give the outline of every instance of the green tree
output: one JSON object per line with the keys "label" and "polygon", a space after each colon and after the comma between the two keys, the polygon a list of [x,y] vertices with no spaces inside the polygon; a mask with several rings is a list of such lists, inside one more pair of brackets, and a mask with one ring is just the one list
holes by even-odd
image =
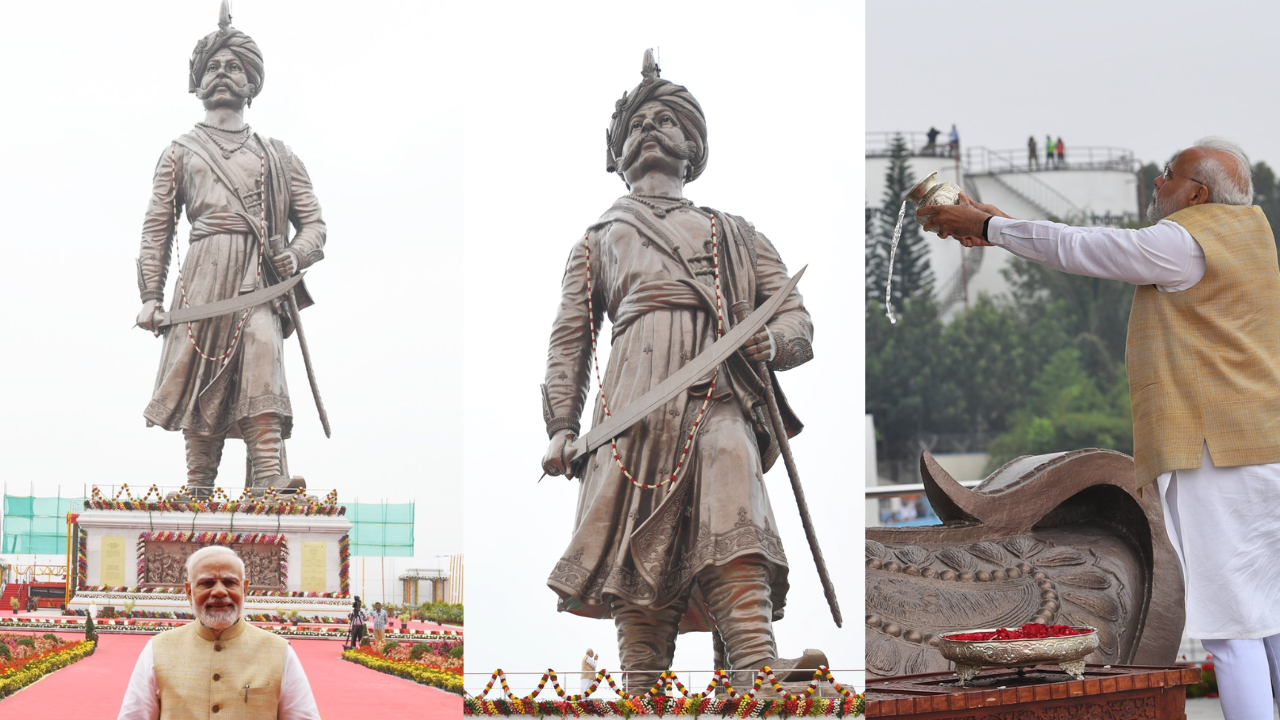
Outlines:
{"label": "green tree", "polygon": [[[900,135],[894,137],[890,150],[890,162],[885,176],[886,186],[880,214],[873,232],[868,232],[867,273],[866,284],[869,298],[884,298],[893,236],[899,213],[908,194],[918,180],[913,174],[908,160],[910,152],[904,138]],[[904,216],[899,244],[893,262],[892,302],[895,307],[903,305],[908,298],[928,295],[932,291],[934,280],[928,257],[928,248],[918,223],[909,216]],[[868,228],[873,223],[868,216]]]}
{"label": "green tree", "polygon": [[[1274,171],[1264,162],[1260,161],[1254,165],[1252,172],[1254,187],[1254,204],[1260,206],[1275,234],[1280,225],[1276,224],[1280,221],[1280,183]],[[1280,239],[1277,239],[1278,250],[1280,250]]]}

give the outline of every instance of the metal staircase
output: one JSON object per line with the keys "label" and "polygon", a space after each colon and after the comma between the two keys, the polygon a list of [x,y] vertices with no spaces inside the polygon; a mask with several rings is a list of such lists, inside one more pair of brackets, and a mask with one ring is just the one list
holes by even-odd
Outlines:
{"label": "metal staircase", "polygon": [[1042,212],[1046,217],[1070,224],[1074,221],[1083,221],[1086,217],[1086,213],[1063,194],[1031,173],[1015,171],[1003,173],[992,172],[988,176],[996,183]]}

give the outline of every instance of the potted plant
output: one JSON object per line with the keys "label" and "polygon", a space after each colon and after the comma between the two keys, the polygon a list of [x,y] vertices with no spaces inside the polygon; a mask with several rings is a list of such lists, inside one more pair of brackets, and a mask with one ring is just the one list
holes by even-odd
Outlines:
{"label": "potted plant", "polygon": [[16,615],[18,613],[20,605],[19,601],[17,597],[12,597],[10,600],[11,610],[12,608],[12,613]]}
{"label": "potted plant", "polygon": [[295,609],[290,611],[289,615],[291,624],[296,628],[299,623],[299,611]]}
{"label": "potted plant", "polygon": [[125,600],[123,604],[124,611],[121,617],[128,618],[133,618],[133,611],[137,601],[131,600]]}
{"label": "potted plant", "polygon": [[401,632],[405,632],[407,629],[407,625],[411,618],[411,614],[407,611],[403,611],[399,614],[398,618],[400,622],[400,626]]}
{"label": "potted plant", "polygon": [[282,624],[288,621],[287,611],[280,607],[276,607],[275,610],[277,617],[277,622]]}

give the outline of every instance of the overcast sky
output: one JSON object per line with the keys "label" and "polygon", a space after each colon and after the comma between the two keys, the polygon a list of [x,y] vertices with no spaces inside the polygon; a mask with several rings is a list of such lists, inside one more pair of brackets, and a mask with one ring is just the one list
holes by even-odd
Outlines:
{"label": "overcast sky", "polygon": [[[773,241],[791,270],[810,265],[799,286],[815,324],[814,361],[781,375],[781,384],[807,428],[792,442],[813,517],[843,607],[844,629],[837,631],[826,608],[781,461],[765,478],[791,568],[786,618],[775,625],[782,655],[794,658],[809,646],[824,649],[837,669],[863,668],[862,535],[861,213],[855,213],[862,195],[859,134],[861,86],[860,8],[850,3],[701,3],[646,7],[593,3],[511,5],[486,17],[486,43],[472,45],[463,56],[471,88],[466,109],[465,414],[468,672],[575,670],[588,646],[602,654],[602,668],[618,668],[613,622],[556,613],[556,595],[545,582],[571,537],[578,483],[552,477],[536,483],[546,445],[539,391],[565,260],[585,229],[627,190],[619,178],[605,172],[604,132],[617,99],[638,84],[644,48],[658,47],[663,77],[688,87],[707,113],[710,153],[707,171],[685,191],[694,202],[744,216]],[[680,636],[674,668],[711,669],[709,634]],[[468,687],[479,688],[486,678],[469,675]],[[537,679],[521,675],[511,685],[531,685]]]}
{"label": "overcast sky", "polygon": [[[453,60],[447,44],[461,22],[422,2],[242,2],[233,7],[233,25],[253,37],[265,55],[265,86],[245,118],[258,132],[284,140],[308,168],[329,229],[326,256],[306,277],[317,304],[302,315],[334,436],[323,438],[295,337],[287,340],[285,361],[295,420],[294,437],[288,444],[290,470],[321,491],[337,487],[341,501],[417,501],[417,566],[433,567],[436,554],[462,553],[460,384],[462,320],[453,307],[461,286],[462,119],[456,108],[464,79],[443,69]],[[17,494],[79,494],[89,484],[180,485],[186,480],[182,435],[146,427],[142,414],[152,391],[163,341],[131,326],[140,308],[134,261],[156,161],[172,140],[203,119],[202,105],[187,90],[188,59],[197,40],[217,29],[218,1],[132,0],[112,3],[9,3],[5,9],[6,39],[0,50],[6,73],[0,135],[7,139],[0,184],[4,261],[0,266],[0,306],[6,334],[0,368],[0,478]],[[244,489],[244,443],[228,441],[218,484],[233,490]],[[170,271],[166,299],[172,298],[176,271]],[[188,222],[180,230],[185,257]]]}
{"label": "overcast sky", "polygon": [[1004,149],[1025,149],[1028,135],[1062,137],[1065,147],[1116,146],[1133,149],[1141,160],[1163,164],[1173,152],[1206,135],[1221,135],[1241,145],[1251,159],[1280,167],[1280,136],[1276,123],[1280,100],[1277,89],[1275,28],[1280,24],[1280,4],[1251,2],[1192,3],[1184,0],[1127,2],[1084,0],[1078,2],[1030,3],[1007,0],[919,4],[876,0],[866,5],[866,118],[868,131],[927,130],[931,124],[946,132],[955,122],[965,145]]}

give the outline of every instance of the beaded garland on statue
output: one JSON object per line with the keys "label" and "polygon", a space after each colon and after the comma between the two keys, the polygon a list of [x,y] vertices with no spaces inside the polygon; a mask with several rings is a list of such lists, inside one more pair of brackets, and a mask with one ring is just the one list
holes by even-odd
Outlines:
{"label": "beaded garland on statue", "polygon": [[[176,175],[176,145],[171,148],[172,167],[171,172],[172,189],[171,202],[173,222],[173,232],[172,236],[175,253],[175,261],[178,267],[178,282],[183,309],[190,307],[185,288],[180,251],[180,244],[177,239],[179,212],[176,200],[178,189]],[[248,316],[253,308],[246,308],[242,313],[228,348],[220,355],[215,357],[207,355],[198,345],[191,328],[192,322],[185,323],[189,341],[199,356],[206,361],[227,364],[237,345]],[[256,275],[256,286],[260,286],[261,282],[264,254],[264,243],[260,241],[258,245],[258,253]],[[252,136],[246,125],[245,140],[234,150],[228,151],[215,141],[225,158],[229,158],[232,152],[242,149]],[[260,204],[260,238],[266,238],[265,205],[265,195]],[[260,166],[259,185],[265,194],[265,154],[259,154]],[[206,131],[206,136],[213,140],[213,134]]]}
{"label": "beaded garland on statue", "polygon": [[[697,417],[688,435],[679,460],[674,470],[665,480],[652,484],[648,484],[637,481],[627,469],[618,452],[616,437],[611,439],[611,446],[613,458],[629,482],[642,489],[655,489],[677,481],[686,460],[688,452],[700,426],[713,395],[720,370],[717,366]],[[611,417],[600,374],[600,365],[597,352],[597,337],[594,319],[592,292],[591,259],[588,235],[584,237],[587,272],[586,277],[587,289],[588,323],[590,331],[593,359],[601,401],[606,417]],[[718,257],[717,229],[715,216],[711,214],[711,238],[717,308],[717,337],[723,337],[723,327],[722,298]]]}

